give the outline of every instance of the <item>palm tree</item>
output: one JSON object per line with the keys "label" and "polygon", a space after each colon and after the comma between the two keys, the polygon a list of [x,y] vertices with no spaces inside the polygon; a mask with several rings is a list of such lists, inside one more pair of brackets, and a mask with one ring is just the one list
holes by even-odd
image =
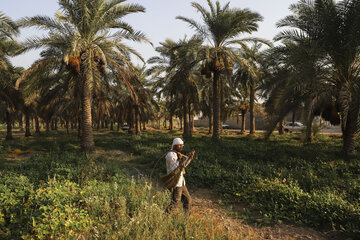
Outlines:
{"label": "palm tree", "polygon": [[306,133],[305,141],[310,142],[313,140],[312,124],[315,116],[315,110],[322,107],[327,100],[331,99],[332,89],[329,79],[329,71],[327,62],[323,58],[323,53],[316,44],[305,37],[284,41],[282,45],[274,48],[267,52],[267,61],[271,63],[264,66],[267,72],[264,83],[262,87],[267,96],[266,108],[268,113],[274,113],[269,115],[274,118],[269,120],[269,127],[267,137],[269,136],[279,122],[280,126],[284,118],[288,113],[301,110],[305,113]]}
{"label": "palm tree", "polygon": [[[233,105],[232,108],[233,108],[233,112],[237,118],[237,122],[239,122],[239,114],[241,114],[241,129],[240,134],[245,134],[246,130],[245,128],[246,122],[246,115],[249,110],[250,106],[249,101],[250,103],[249,95],[250,97],[249,89],[243,84],[237,84],[237,88],[235,88],[234,96],[236,100]],[[234,78],[238,78],[238,74],[232,77]],[[236,80],[233,81],[236,83]]]}
{"label": "palm tree", "polygon": [[13,56],[19,53],[20,47],[20,46],[13,38],[14,36],[18,34],[18,26],[9,18],[2,13],[0,11],[0,69],[2,72],[7,70],[8,68],[12,66],[8,58],[9,56]]}
{"label": "palm tree", "polygon": [[177,42],[168,39],[163,43],[160,44],[163,46],[156,49],[162,54],[163,58],[156,57],[152,58],[147,62],[152,63],[157,63],[158,65],[150,69],[150,73],[154,73],[153,76],[159,76],[159,74],[166,73],[165,77],[159,77],[154,87],[162,88],[160,92],[165,94],[172,104],[171,113],[170,115],[173,115],[175,111],[174,104],[174,99],[181,99],[181,103],[183,112],[184,129],[183,138],[188,138],[192,136],[192,129],[190,125],[191,119],[191,105],[194,109],[194,105],[198,100],[199,98],[197,81],[200,76],[199,72],[200,66],[200,61],[205,58],[205,52],[202,47],[202,39],[196,36],[187,40],[186,38],[182,39]]}
{"label": "palm tree", "polygon": [[215,5],[211,0],[207,0],[209,11],[196,2],[192,2],[192,6],[201,14],[203,24],[199,23],[192,19],[180,16],[176,18],[186,22],[210,43],[211,54],[208,62],[213,73],[213,140],[217,142],[220,138],[220,133],[221,105],[220,101],[221,87],[221,75],[223,75],[231,64],[230,59],[236,59],[236,54],[231,50],[230,45],[237,44],[243,45],[244,40],[237,39],[239,35],[245,33],[251,33],[257,30],[258,27],[257,22],[261,21],[262,17],[258,14],[247,9],[242,9],[230,8],[228,3],[221,7],[220,2],[216,0]]}
{"label": "palm tree", "polygon": [[[257,100],[256,93],[259,89],[263,75],[262,69],[260,65],[261,63],[262,53],[259,51],[262,45],[255,42],[252,47],[243,46],[239,54],[241,61],[238,63],[239,67],[235,74],[236,76],[235,81],[240,84],[244,88],[248,89],[249,97],[250,126],[250,134],[255,134],[255,104]],[[244,62],[247,64],[244,66]]]}
{"label": "palm tree", "polygon": [[1,12],[0,13],[0,33],[6,35],[7,37],[12,38],[13,35],[18,33],[18,28],[17,24],[8,17]]}
{"label": "palm tree", "polygon": [[150,120],[153,117],[157,107],[158,107],[153,97],[154,95],[150,88],[150,84],[148,80],[147,79],[148,75],[146,70],[146,66],[145,65],[142,67],[139,66],[135,67],[136,71],[135,74],[138,86],[137,89],[137,95],[139,96],[139,100],[138,105],[137,105],[135,110],[136,116],[135,115],[136,121],[136,134],[141,134],[141,124],[143,124],[143,130],[145,129],[146,131],[146,122]]}
{"label": "palm tree", "polygon": [[[95,82],[100,82],[108,70],[112,70],[123,76],[123,81],[128,81],[125,65],[130,65],[130,59],[129,52],[141,58],[139,54],[134,50],[125,45],[122,41],[126,39],[137,41],[148,41],[141,32],[134,31],[132,27],[123,21],[123,17],[129,14],[139,12],[145,12],[144,8],[135,4],[123,4],[124,0],[95,0],[91,1],[83,0],[59,0],[60,12],[57,12],[55,19],[44,16],[37,16],[24,19],[23,26],[35,26],[49,31],[48,35],[42,38],[38,38],[28,41],[28,48],[35,48],[46,47],[46,49],[43,54],[53,57],[57,57],[57,62],[62,62],[66,64],[69,70],[73,73],[73,77],[79,86],[81,102],[81,147],[84,152],[92,152],[94,149],[94,145],[92,129],[92,119],[91,108],[92,90]],[[43,61],[38,64],[33,66],[32,72],[46,63]],[[134,95],[134,89],[129,85],[127,85],[131,90]],[[118,31],[109,31],[113,29]]]}
{"label": "palm tree", "polygon": [[208,134],[212,134],[213,120],[212,95],[212,91],[211,78],[207,77],[206,76],[205,67],[202,70],[202,75],[205,75],[200,81],[199,83],[200,87],[200,97],[201,95],[200,104],[200,109],[203,116],[203,117],[207,117],[209,121],[209,125]]}
{"label": "palm tree", "polygon": [[22,70],[14,67],[9,60],[9,56],[13,56],[20,53],[21,47],[12,37],[18,34],[18,26],[9,18],[0,12],[0,73],[1,71],[0,80],[0,100],[1,106],[0,111],[4,113],[7,125],[7,131],[6,140],[9,140],[13,138],[12,133],[12,125],[13,119],[15,112],[21,104],[21,97],[18,91],[15,90],[14,85],[14,77]]}
{"label": "palm tree", "polygon": [[9,140],[13,139],[12,131],[14,119],[16,112],[19,112],[22,107],[23,100],[20,92],[14,88],[14,83],[19,76],[23,70],[22,68],[16,68],[9,64],[6,71],[2,71],[2,73],[0,76],[0,106],[1,104],[0,111],[1,115],[5,115],[5,120],[7,127],[7,134],[5,140]]}
{"label": "palm tree", "polygon": [[355,138],[358,127],[358,121],[360,101],[359,87],[360,65],[359,61],[360,33],[360,1],[354,0],[345,0],[337,2],[333,0],[302,0],[297,4],[290,5],[294,14],[287,17],[280,22],[279,26],[284,26],[293,28],[293,30],[287,30],[282,32],[282,37],[288,39],[297,38],[300,36],[306,36],[317,43],[325,51],[333,69],[332,82],[337,90],[335,95],[340,109],[342,122],[343,136],[343,151],[346,157],[352,157],[356,154],[355,147]]}
{"label": "palm tree", "polygon": [[165,108],[169,109],[169,113],[164,115],[166,120],[167,114],[170,121],[169,130],[173,130],[173,117],[177,108],[179,107],[178,101],[180,98],[174,88],[168,87],[169,86],[168,82],[171,81],[168,73],[172,67],[170,66],[172,59],[173,55],[171,53],[171,49],[175,46],[175,42],[167,38],[164,42],[160,42],[160,46],[155,49],[161,56],[157,56],[152,57],[146,62],[152,66],[147,70],[147,74],[151,79],[149,83],[152,92],[158,99],[165,98],[167,107]]}

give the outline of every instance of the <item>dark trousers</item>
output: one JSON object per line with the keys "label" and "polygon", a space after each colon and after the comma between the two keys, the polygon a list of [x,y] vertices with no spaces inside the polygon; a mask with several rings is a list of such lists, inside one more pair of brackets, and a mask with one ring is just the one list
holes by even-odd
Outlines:
{"label": "dark trousers", "polygon": [[190,195],[188,191],[186,186],[182,186],[184,187],[175,187],[172,192],[172,200],[171,204],[167,207],[166,212],[168,213],[172,212],[175,208],[179,207],[179,206],[181,202],[185,211],[185,212],[189,214],[191,209],[192,200]]}

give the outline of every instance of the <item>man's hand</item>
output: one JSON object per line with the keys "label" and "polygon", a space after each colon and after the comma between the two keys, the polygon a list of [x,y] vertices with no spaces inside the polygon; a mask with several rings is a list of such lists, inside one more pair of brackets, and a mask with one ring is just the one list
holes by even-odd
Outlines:
{"label": "man's hand", "polygon": [[189,158],[193,158],[195,153],[195,150],[192,150],[188,155]]}
{"label": "man's hand", "polygon": [[183,158],[185,156],[179,152],[176,152],[179,160]]}

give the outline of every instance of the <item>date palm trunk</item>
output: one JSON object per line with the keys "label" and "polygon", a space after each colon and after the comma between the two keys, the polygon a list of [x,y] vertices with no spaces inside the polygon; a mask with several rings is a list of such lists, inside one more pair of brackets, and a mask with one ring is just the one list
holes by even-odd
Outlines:
{"label": "date palm trunk", "polygon": [[5,140],[11,140],[13,139],[12,130],[12,121],[11,116],[9,112],[10,111],[6,111],[6,118],[7,130],[7,134]]}
{"label": "date palm trunk", "polygon": [[143,121],[143,131],[146,131],[147,129],[146,125],[146,121]]}
{"label": "date palm trunk", "polygon": [[139,109],[137,105],[135,108],[135,121],[136,135],[141,135],[141,131],[140,120]]}
{"label": "date palm trunk", "polygon": [[250,88],[250,110],[249,108],[250,116],[250,134],[253,135],[256,133],[255,128],[255,108],[255,89],[253,85],[251,85]]}
{"label": "date palm trunk", "polygon": [[305,105],[306,127],[305,142],[309,142],[308,143],[312,142],[314,137],[313,134],[313,130],[312,125],[314,117],[313,111],[311,109],[311,99],[307,99],[309,100],[306,100]]}
{"label": "date palm trunk", "polygon": [[209,117],[208,115],[209,121],[209,130],[208,134],[212,134],[213,126],[213,110],[211,106],[209,106],[210,110],[209,108]]}
{"label": "date palm trunk", "polygon": [[65,121],[65,126],[67,134],[69,134],[69,121],[67,118]]}
{"label": "date palm trunk", "polygon": [[100,129],[100,119],[98,117],[97,122],[97,126],[96,130],[99,131]]}
{"label": "date palm trunk", "polygon": [[220,73],[219,71],[215,71],[214,73],[213,86],[213,130],[212,141],[214,142],[218,142],[220,139]]}
{"label": "date palm trunk", "polygon": [[348,158],[352,158],[356,156],[356,152],[355,148],[356,142],[356,135],[358,123],[359,109],[358,105],[356,102],[352,102],[350,106],[346,120],[346,123],[344,127],[343,138],[343,152],[347,159]]}
{"label": "date palm trunk", "polygon": [[283,120],[279,122],[279,126],[278,131],[279,135],[283,135],[285,131],[284,126],[284,120]]}
{"label": "date palm trunk", "polygon": [[27,137],[31,136],[30,125],[30,116],[28,115],[30,115],[27,111],[25,114],[25,137]]}
{"label": "date palm trunk", "polygon": [[170,104],[171,102],[170,109],[170,115],[169,122],[170,120],[169,125],[169,130],[173,130],[173,120],[174,112],[173,101],[173,97],[171,94],[170,99]]}
{"label": "date palm trunk", "polygon": [[220,78],[220,85],[219,83],[220,89],[220,125],[219,123],[220,129],[220,135],[224,134],[223,133],[223,127],[222,127],[225,120],[224,117],[224,102],[223,85],[223,78]]}
{"label": "date palm trunk", "polygon": [[239,133],[244,134],[245,134],[246,124],[246,111],[242,111],[241,118],[241,122],[242,120],[241,125],[241,132]]}
{"label": "date palm trunk", "polygon": [[85,152],[90,153],[94,151],[95,147],[94,143],[92,125],[91,104],[91,92],[89,84],[89,80],[86,76],[82,79],[81,100],[81,139],[80,137],[81,143],[81,148],[83,152]]}
{"label": "date palm trunk", "polygon": [[78,131],[78,138],[81,139],[82,132],[81,125],[81,117],[78,117],[77,129]]}
{"label": "date palm trunk", "polygon": [[181,117],[179,117],[180,121],[180,124],[179,129],[182,130],[183,130],[183,118]]}
{"label": "date palm trunk", "polygon": [[312,113],[311,115],[307,121],[306,128],[306,134],[305,141],[309,143],[312,142],[313,142],[314,138],[314,133],[312,125],[314,119],[314,115]]}
{"label": "date palm trunk", "polygon": [[54,120],[54,129],[57,130],[58,130],[58,121],[57,116]]}
{"label": "date palm trunk", "polygon": [[134,118],[135,112],[134,114],[134,109],[132,106],[130,110],[129,108],[128,122],[129,126],[128,133],[131,134],[134,132]]}
{"label": "date palm trunk", "polygon": [[189,126],[190,136],[192,136],[193,131],[194,133],[193,118],[191,110],[191,104],[190,99],[189,97],[188,104],[188,109],[189,113],[188,111],[189,121]]}
{"label": "date palm trunk", "polygon": [[184,96],[183,99],[183,122],[184,126],[183,131],[183,138],[190,138],[191,136],[191,131],[189,117],[189,101],[188,96]]}
{"label": "date palm trunk", "polygon": [[118,117],[117,122],[117,131],[121,130],[120,129],[121,121],[120,117]]}
{"label": "date palm trunk", "polygon": [[45,122],[46,128],[46,132],[49,132],[50,130],[50,120],[47,119]]}
{"label": "date palm trunk", "polygon": [[173,130],[173,115],[171,115],[169,121],[169,130]]}
{"label": "date palm trunk", "polygon": [[23,114],[20,114],[19,121],[19,125],[20,131],[24,131],[23,124]]}
{"label": "date palm trunk", "polygon": [[37,116],[35,116],[35,132],[36,134],[40,134],[40,128],[39,117]]}
{"label": "date palm trunk", "polygon": [[191,118],[191,126],[192,132],[195,132],[195,124],[194,115],[192,115]]}

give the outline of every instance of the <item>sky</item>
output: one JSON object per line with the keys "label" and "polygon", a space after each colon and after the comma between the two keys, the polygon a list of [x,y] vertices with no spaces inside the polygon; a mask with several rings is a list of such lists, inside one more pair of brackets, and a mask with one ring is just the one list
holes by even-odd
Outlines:
{"label": "sky", "polygon": [[[189,38],[195,32],[183,21],[175,19],[177,15],[200,20],[200,14],[191,6],[191,2],[196,2],[204,6],[207,6],[206,0],[128,0],[127,3],[135,3],[145,7],[146,13],[136,13],[125,17],[125,21],[138,30],[142,31],[153,44],[153,46],[145,43],[140,44],[127,42],[129,45],[137,50],[145,60],[157,55],[155,48],[163,41],[168,38],[176,41],[183,38],[186,34]],[[290,14],[289,6],[298,1],[296,0],[219,0],[222,5],[230,1],[230,7],[243,8],[247,8],[262,15],[264,19],[259,25],[259,30],[251,35],[255,37],[259,37],[271,40],[281,30],[276,28],[276,22]],[[54,17],[55,13],[59,8],[56,0],[0,0],[0,11],[12,19],[17,20],[27,16],[44,15]],[[38,58],[40,50],[35,51],[30,51],[23,54],[12,59],[13,64],[17,66],[28,67]],[[22,41],[33,36],[46,34],[34,28],[21,29],[21,33],[18,39]]]}

